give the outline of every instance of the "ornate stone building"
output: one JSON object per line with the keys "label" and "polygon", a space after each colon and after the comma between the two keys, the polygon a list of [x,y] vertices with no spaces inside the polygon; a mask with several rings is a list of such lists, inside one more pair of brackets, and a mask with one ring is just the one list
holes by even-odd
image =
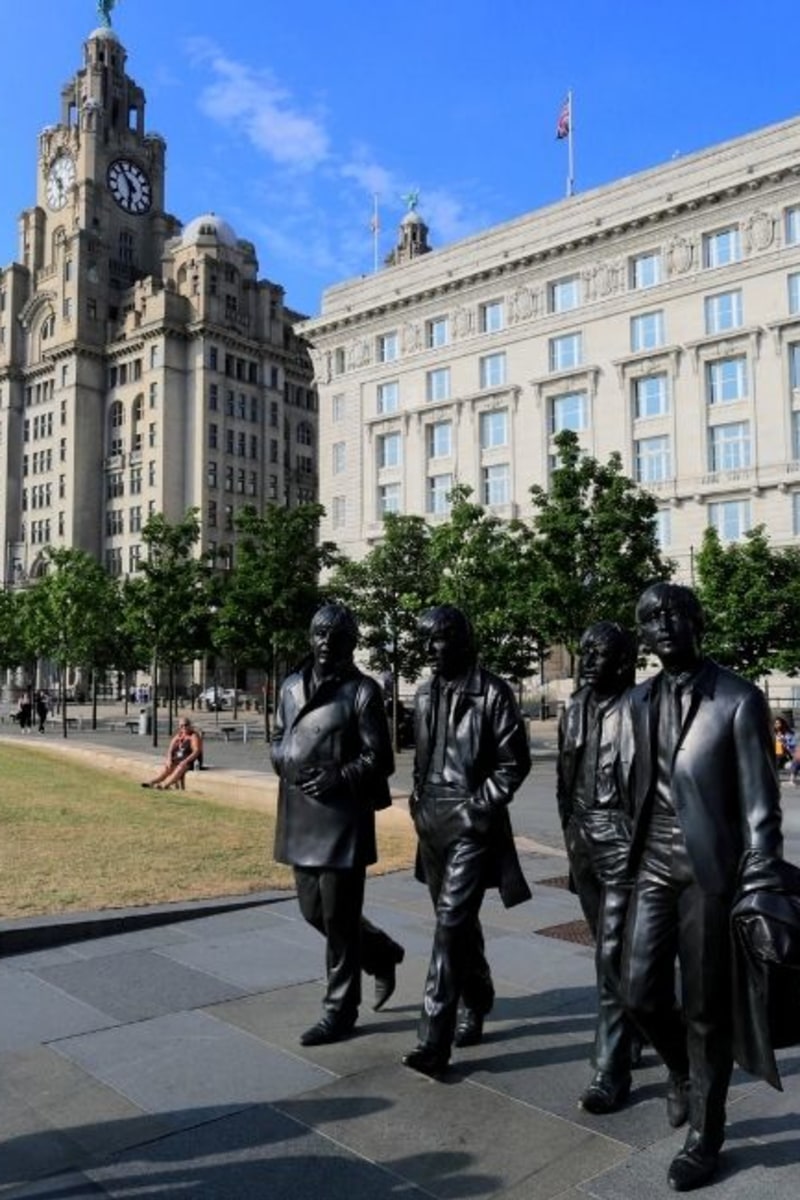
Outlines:
{"label": "ornate stone building", "polygon": [[165,210],[165,140],[145,127],[145,93],[126,72],[126,51],[111,28],[99,28],[85,42],[83,65],[61,92],[60,120],[40,134],[35,204],[21,216],[19,260],[0,271],[0,524],[3,583],[14,586],[36,575],[46,545],[79,547],[95,555],[114,575],[134,571],[142,553],[141,528],[155,511],[175,522],[192,506],[200,510],[203,550],[217,550],[223,567],[235,553],[234,516],[240,506],[314,499],[317,493],[317,408],[309,358],[292,329],[301,316],[285,307],[283,287],[260,278],[254,248],[213,213],[198,217],[184,226]]}
{"label": "ornate stone building", "polygon": [[404,223],[394,264],[372,276],[332,287],[323,296],[321,315],[298,326],[311,343],[320,400],[320,480],[327,516],[322,534],[356,557],[380,534],[382,513],[393,510],[425,514],[434,521],[447,511],[447,494],[456,481],[471,486],[476,497],[501,515],[528,515],[530,484],[547,485],[557,431],[575,429],[587,451],[604,460],[617,449],[627,472],[658,497],[661,542],[685,578],[691,578],[693,555],[709,522],[731,539],[762,522],[779,545],[800,537],[800,120],[793,120],[547,207],[430,254],[403,253],[409,235]]}

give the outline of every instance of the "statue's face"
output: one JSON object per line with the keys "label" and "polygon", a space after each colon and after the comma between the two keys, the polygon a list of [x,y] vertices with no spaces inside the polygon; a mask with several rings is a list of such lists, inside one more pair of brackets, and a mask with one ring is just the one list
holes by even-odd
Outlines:
{"label": "statue's face", "polygon": [[637,614],[637,621],[640,635],[644,648],[658,657],[666,668],[679,670],[691,667],[700,658],[700,631],[694,618],[686,610],[679,597],[664,592],[655,593],[642,604]]}
{"label": "statue's face", "polygon": [[445,626],[434,631],[427,638],[427,652],[433,671],[446,680],[456,679],[465,669],[470,658],[469,647],[457,631],[451,627]]}
{"label": "statue's face", "polygon": [[621,685],[620,674],[623,666],[618,648],[610,638],[585,637],[580,645],[580,674],[585,683],[601,694],[610,695],[619,690]]}
{"label": "statue's face", "polygon": [[343,626],[331,623],[313,624],[311,631],[311,644],[316,669],[323,675],[332,674],[350,663],[353,653],[352,639],[349,631]]}

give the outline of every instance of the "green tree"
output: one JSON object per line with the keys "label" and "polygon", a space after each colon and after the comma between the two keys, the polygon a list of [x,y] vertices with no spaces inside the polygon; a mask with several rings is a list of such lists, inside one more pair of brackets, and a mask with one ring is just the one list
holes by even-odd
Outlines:
{"label": "green tree", "polygon": [[535,485],[530,491],[534,507],[533,526],[540,555],[537,560],[536,603],[542,630],[548,642],[564,644],[576,664],[580,636],[589,625],[603,618],[632,625],[636,600],[642,589],[652,580],[670,578],[674,565],[661,556],[656,533],[656,500],[623,473],[620,454],[613,452],[605,465],[581,450],[576,433],[568,430],[555,435],[558,465],[552,472],[550,490]]}
{"label": "green tree", "polygon": [[505,521],[471,500],[471,489],[460,484],[450,495],[451,511],[449,520],[433,528],[431,534],[432,555],[441,577],[439,588],[439,601],[454,604],[467,613],[472,623],[481,660],[488,668],[510,679],[521,680],[531,674],[538,660],[541,636],[536,627],[532,584],[537,576],[536,564],[538,553],[529,527],[519,520]]}
{"label": "green tree", "polygon": [[697,591],[706,612],[705,648],[713,658],[751,679],[766,675],[777,669],[793,675],[800,669],[800,639],[796,629],[800,600],[800,549],[795,547],[773,549],[762,525],[747,533],[742,541],[723,545],[716,530],[710,527],[705,531],[701,548],[696,558]]}
{"label": "green tree", "polygon": [[[319,523],[324,510],[319,504],[307,503],[291,508],[268,505],[260,515],[252,506],[244,508],[235,519],[239,535],[235,566],[223,584],[212,631],[212,644],[215,651],[230,661],[235,668],[246,666],[264,669],[266,681],[302,655],[307,647],[307,633],[312,615],[321,602],[320,572],[333,563],[335,548],[332,543],[319,542]],[[264,703],[265,731],[269,738],[269,704]],[[265,701],[270,689],[265,685]]]}
{"label": "green tree", "polygon": [[0,590],[0,669],[9,669],[24,668],[27,676],[26,683],[30,682],[35,671],[36,655],[29,623],[26,616],[26,592],[21,590]]}
{"label": "green tree", "polygon": [[190,509],[182,521],[170,524],[160,512],[150,517],[142,530],[142,540],[148,551],[140,566],[138,575],[129,581],[126,596],[129,617],[127,631],[137,644],[147,651],[151,664],[152,689],[151,706],[153,745],[158,745],[158,681],[160,664],[167,664],[171,682],[176,667],[194,659],[202,648],[207,619],[206,585],[209,573],[207,561],[194,553],[200,534],[197,509]]}
{"label": "green tree", "polygon": [[102,643],[108,638],[109,624],[116,609],[112,601],[113,585],[106,572],[92,556],[80,549],[47,547],[46,552],[47,570],[26,592],[25,616],[38,657],[51,659],[58,667],[60,686],[63,737],[67,737],[66,684],[70,668],[78,666],[94,667],[101,654]]}
{"label": "green tree", "polygon": [[424,519],[417,516],[389,513],[384,516],[382,539],[359,561],[343,560],[329,581],[328,592],[350,606],[359,620],[361,631],[361,648],[366,650],[370,668],[392,677],[393,741],[397,748],[398,681],[402,677],[411,682],[417,678],[425,662],[424,653],[417,632],[417,618],[424,609],[437,601],[440,592],[441,574],[432,554],[430,529]]}

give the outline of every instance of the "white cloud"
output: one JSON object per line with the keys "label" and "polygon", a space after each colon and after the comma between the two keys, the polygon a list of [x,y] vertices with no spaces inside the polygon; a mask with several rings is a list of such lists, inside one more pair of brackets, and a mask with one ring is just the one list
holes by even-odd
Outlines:
{"label": "white cloud", "polygon": [[201,93],[199,103],[201,110],[219,123],[239,130],[255,146],[278,164],[295,169],[312,170],[325,161],[329,154],[329,139],[321,115],[303,112],[288,90],[279,85],[269,72],[257,71],[224,55],[209,42],[197,40],[190,44],[190,54],[216,77]]}
{"label": "white cloud", "polygon": [[200,109],[228,134],[243,135],[262,157],[252,159],[252,169],[238,181],[225,204],[239,232],[252,238],[260,248],[261,268],[272,278],[281,278],[287,271],[319,279],[323,287],[372,270],[374,246],[370,228],[375,194],[380,208],[380,261],[395,243],[398,227],[407,207],[405,196],[419,189],[419,211],[430,228],[432,245],[439,246],[473,233],[481,222],[469,188],[467,204],[448,186],[430,186],[411,176],[414,164],[404,173],[383,164],[370,146],[356,139],[345,149],[333,147],[323,116],[297,98],[271,73],[232,59],[208,40],[195,40],[188,48],[193,61],[204,69],[205,81],[199,100]]}

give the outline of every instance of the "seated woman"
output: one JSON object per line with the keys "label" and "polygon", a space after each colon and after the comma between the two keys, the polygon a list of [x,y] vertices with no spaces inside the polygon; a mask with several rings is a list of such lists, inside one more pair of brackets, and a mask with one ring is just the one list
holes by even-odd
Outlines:
{"label": "seated woman", "polygon": [[794,732],[786,720],[777,716],[774,720],[773,732],[775,744],[775,751],[776,767],[779,771],[787,764],[792,764],[797,747],[797,740]]}
{"label": "seated woman", "polygon": [[202,739],[200,734],[192,725],[188,718],[181,718],[178,728],[168,748],[163,769],[155,779],[142,783],[141,787],[165,790],[173,786],[185,789],[185,774],[202,755]]}

